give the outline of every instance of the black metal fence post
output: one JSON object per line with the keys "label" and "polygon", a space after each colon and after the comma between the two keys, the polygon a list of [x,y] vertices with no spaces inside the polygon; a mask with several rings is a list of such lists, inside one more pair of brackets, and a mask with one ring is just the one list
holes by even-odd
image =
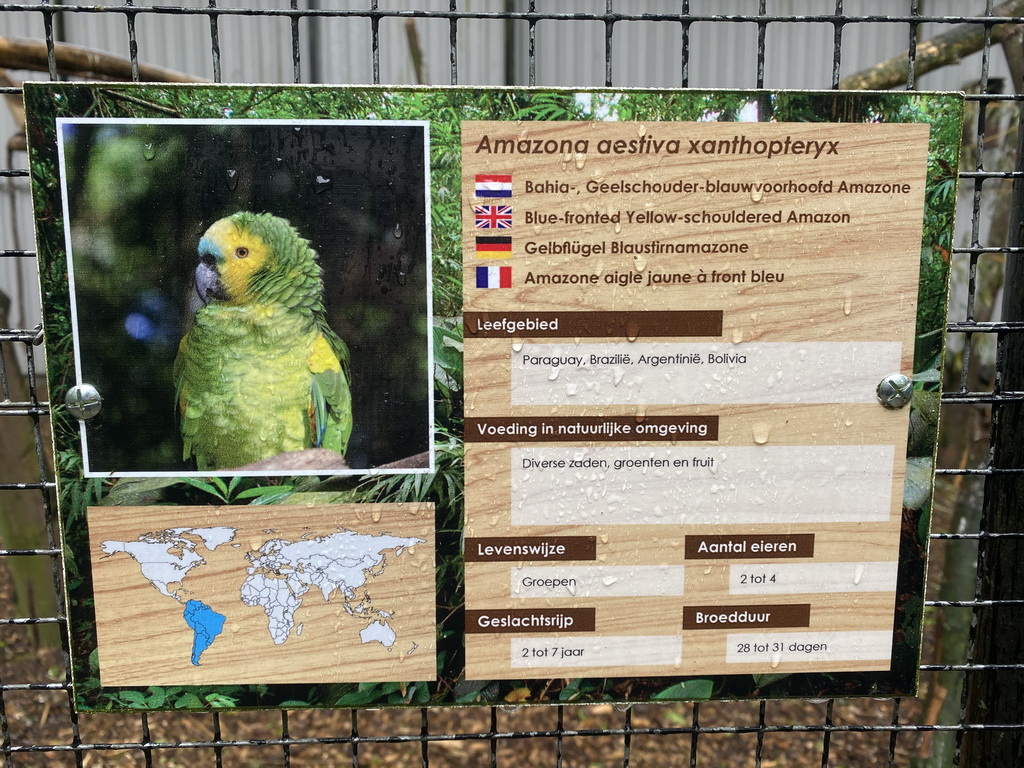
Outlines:
{"label": "black metal fence post", "polygon": [[[1024,241],[1024,118],[1018,127],[1018,143],[1004,287],[1003,320],[1007,327],[1000,333],[995,394],[1002,396],[993,404],[992,473],[987,478],[978,569],[978,602],[972,663],[982,668],[969,678],[968,721],[982,725],[1018,725],[1024,721],[1024,670],[1017,665],[1024,654],[1024,534],[1024,440],[1020,434],[1024,419],[1024,259],[1020,258]],[[1024,765],[1024,732],[1018,728],[984,728],[967,733],[964,743],[964,766],[979,768],[996,765]]]}

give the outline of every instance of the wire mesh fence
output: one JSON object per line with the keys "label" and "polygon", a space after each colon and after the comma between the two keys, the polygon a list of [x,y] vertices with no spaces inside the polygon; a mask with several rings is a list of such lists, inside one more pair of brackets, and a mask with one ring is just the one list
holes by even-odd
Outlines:
{"label": "wire mesh fence", "polygon": [[[0,749],[7,765],[402,765],[977,766],[1015,760],[1024,729],[1017,702],[1024,677],[1019,556],[1024,459],[1017,434],[1024,422],[1024,270],[1021,265],[1024,180],[1019,129],[1024,71],[1024,2],[898,0],[760,0],[659,2],[504,0],[419,3],[415,9],[377,0],[163,4],[126,2],[117,6],[71,2],[0,3],[0,61],[10,138],[0,172],[7,205],[0,240],[0,385],[0,612]],[[658,705],[451,710],[105,715],[76,715],[71,703],[48,417],[34,289],[34,254],[29,243],[26,156],[18,136],[20,79],[82,77],[135,80],[175,75],[152,64],[167,63],[181,78],[281,82],[373,82],[780,87],[962,88],[968,92],[956,246],[949,255],[955,279],[951,296],[920,698],[899,700],[767,701]],[[41,569],[51,589],[29,596],[14,586]],[[78,48],[98,40],[108,53],[94,56]]]}

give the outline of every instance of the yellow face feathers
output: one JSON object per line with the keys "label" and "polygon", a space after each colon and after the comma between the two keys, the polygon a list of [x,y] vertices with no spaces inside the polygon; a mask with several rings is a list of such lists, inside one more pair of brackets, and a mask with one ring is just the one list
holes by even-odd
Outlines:
{"label": "yellow face feathers", "polygon": [[251,232],[242,230],[231,218],[224,218],[211,225],[204,235],[202,241],[207,248],[201,248],[201,253],[208,249],[214,253],[221,281],[228,296],[227,303],[236,304],[246,300],[252,274],[265,265],[270,255],[270,248],[257,236]]}

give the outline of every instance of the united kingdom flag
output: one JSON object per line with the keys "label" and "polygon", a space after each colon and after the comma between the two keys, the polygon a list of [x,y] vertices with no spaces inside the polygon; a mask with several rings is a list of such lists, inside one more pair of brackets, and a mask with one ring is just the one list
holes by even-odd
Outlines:
{"label": "united kingdom flag", "polygon": [[512,226],[512,206],[486,205],[474,205],[475,224],[476,228],[485,229],[510,229]]}

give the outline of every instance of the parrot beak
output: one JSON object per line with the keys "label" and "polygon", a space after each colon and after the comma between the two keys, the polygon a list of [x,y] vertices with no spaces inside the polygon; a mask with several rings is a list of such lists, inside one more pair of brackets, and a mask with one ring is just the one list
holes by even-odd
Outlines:
{"label": "parrot beak", "polygon": [[209,303],[211,298],[218,298],[218,293],[223,292],[223,288],[220,282],[219,274],[214,267],[212,267],[204,262],[200,262],[195,271],[195,285],[198,296],[204,305]]}
{"label": "parrot beak", "polygon": [[198,296],[204,305],[208,304],[211,299],[225,299],[229,298],[226,290],[220,278],[220,274],[216,266],[218,250],[214,244],[205,237],[200,242],[199,248],[200,262],[195,269],[195,285]]}

